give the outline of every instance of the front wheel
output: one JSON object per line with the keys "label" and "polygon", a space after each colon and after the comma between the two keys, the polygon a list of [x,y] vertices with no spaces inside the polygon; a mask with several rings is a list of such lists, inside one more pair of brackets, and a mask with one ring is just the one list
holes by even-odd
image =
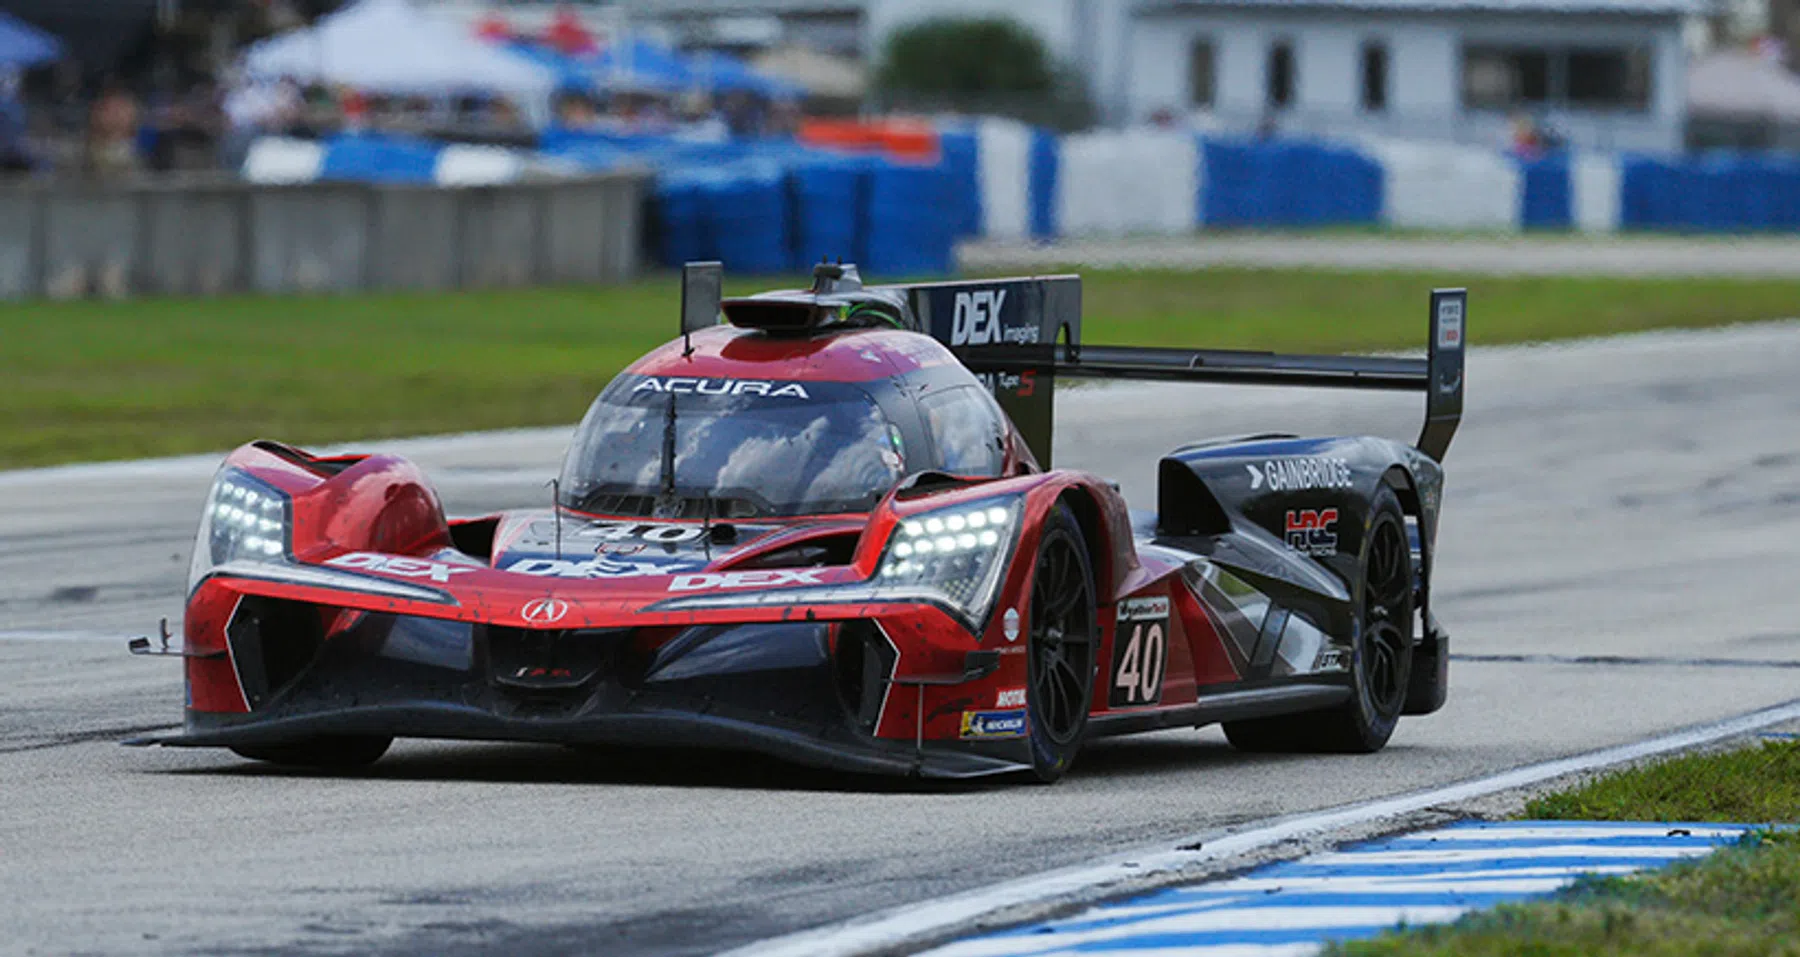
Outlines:
{"label": "front wheel", "polygon": [[1376,497],[1362,562],[1362,589],[1358,631],[1351,656],[1354,695],[1346,703],[1329,709],[1223,724],[1228,741],[1241,752],[1282,752],[1372,753],[1385,747],[1405,706],[1411,675],[1414,640],[1413,580],[1410,549],[1402,510],[1392,489],[1383,488]]}
{"label": "front wheel", "polygon": [[367,767],[380,759],[392,744],[392,737],[369,735],[325,735],[289,743],[230,748],[240,756],[252,760],[292,767],[341,771]]}
{"label": "front wheel", "polygon": [[1058,781],[1072,764],[1084,736],[1091,699],[1098,632],[1093,574],[1081,530],[1067,504],[1059,504],[1047,522],[1038,548],[1031,592],[1027,695],[1033,771],[1038,780],[1047,783]]}

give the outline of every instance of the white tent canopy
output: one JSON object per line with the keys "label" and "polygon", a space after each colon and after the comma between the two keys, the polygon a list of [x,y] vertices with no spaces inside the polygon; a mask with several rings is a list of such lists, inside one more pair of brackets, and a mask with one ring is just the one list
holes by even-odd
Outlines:
{"label": "white tent canopy", "polygon": [[1759,55],[1741,51],[1717,53],[1699,61],[1691,67],[1688,76],[1690,111],[1696,115],[1764,119],[1793,123],[1800,122],[1800,79],[1779,64]]}
{"label": "white tent canopy", "polygon": [[314,26],[274,37],[250,47],[243,62],[250,78],[265,80],[288,78],[303,83],[341,84],[359,90],[391,94],[436,95],[470,90],[506,94],[531,107],[546,101],[557,83],[553,72],[525,58],[483,42],[453,21],[442,20],[416,10],[408,0],[364,0],[318,21]]}
{"label": "white tent canopy", "polygon": [[790,46],[764,52],[752,60],[751,66],[754,70],[792,82],[814,96],[855,99],[863,97],[868,85],[868,79],[863,66],[849,59],[811,50],[807,48]]}

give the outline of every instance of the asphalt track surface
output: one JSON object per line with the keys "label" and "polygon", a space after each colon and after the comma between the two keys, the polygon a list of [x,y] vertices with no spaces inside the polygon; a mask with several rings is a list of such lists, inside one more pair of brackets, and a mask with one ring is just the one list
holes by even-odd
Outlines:
{"label": "asphalt track surface", "polygon": [[[0,475],[0,929],[2,953],[697,954],[933,896],[974,889],[1158,840],[1480,776],[1800,698],[1800,323],[1551,347],[1474,351],[1466,425],[1452,452],[1436,600],[1457,649],[1450,706],[1432,718],[1405,720],[1388,750],[1368,757],[1252,757],[1231,752],[1216,730],[1168,732],[1093,745],[1061,785],[927,788],[808,772],[761,759],[713,754],[579,754],[555,748],[404,742],[369,774],[340,777],[280,772],[221,753],[123,749],[116,739],[179,720],[178,664],[127,657],[123,639],[178,611],[194,518],[216,458]],[[1157,385],[1069,390],[1060,404],[1059,464],[1115,475],[1133,501],[1149,502],[1156,457],[1183,439],[1267,429],[1413,434],[1420,414],[1415,397]],[[540,502],[561,453],[562,429],[398,444],[432,471],[454,512]]]}

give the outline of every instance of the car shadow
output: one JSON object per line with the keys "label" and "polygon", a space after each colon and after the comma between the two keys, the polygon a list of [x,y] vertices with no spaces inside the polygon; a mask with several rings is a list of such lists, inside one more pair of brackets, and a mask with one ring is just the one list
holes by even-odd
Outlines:
{"label": "car shadow", "polygon": [[332,778],[371,780],[708,788],[738,790],[914,794],[959,794],[977,792],[1017,782],[1017,778],[1005,777],[964,780],[926,780],[812,768],[753,753],[696,749],[659,749],[616,747],[572,747],[522,743],[402,742],[372,767],[351,770],[298,768],[248,760],[219,750],[224,763],[157,770],[158,774],[206,777]]}
{"label": "car shadow", "polygon": [[[403,741],[372,767],[351,770],[299,768],[252,761],[219,749],[216,762],[152,770],[154,774],[206,777],[330,778],[399,781],[589,785],[864,794],[956,795],[986,792],[1036,783],[1023,773],[961,780],[920,779],[813,768],[750,752],[715,750],[435,741]],[[1189,729],[1105,739],[1086,744],[1066,779],[1070,782],[1114,781],[1216,770],[1226,771],[1338,757],[1309,754],[1251,754],[1235,750],[1224,741]]]}

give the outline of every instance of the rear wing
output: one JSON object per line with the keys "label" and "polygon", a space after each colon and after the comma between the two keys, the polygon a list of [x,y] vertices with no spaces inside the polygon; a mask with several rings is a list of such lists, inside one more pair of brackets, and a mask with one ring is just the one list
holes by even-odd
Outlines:
{"label": "rear wing", "polygon": [[[1081,337],[1082,297],[1080,276],[1068,275],[863,287],[853,265],[819,266],[814,289],[723,302],[725,311],[735,324],[787,329],[808,329],[846,304],[893,305],[893,322],[938,339],[989,386],[1042,465],[1051,466],[1055,382],[1063,378],[1127,379],[1423,392],[1426,400],[1426,419],[1415,447],[1442,462],[1459,425],[1463,408],[1466,289],[1439,289],[1431,292],[1426,358],[1290,355],[1268,352],[1084,345]],[[711,263],[683,280],[709,284],[684,305],[684,312],[718,294]]]}
{"label": "rear wing", "polygon": [[1409,391],[1425,393],[1427,414],[1416,447],[1435,460],[1443,460],[1459,424],[1463,408],[1466,289],[1438,289],[1430,295],[1427,358],[1297,355],[1247,351],[1085,345],[1081,340],[1081,294],[1079,277],[1060,276],[1030,279],[944,283],[904,287],[921,328],[951,348],[962,362],[990,385],[1041,463],[1049,466],[1054,423],[1053,400],[1055,380],[1067,378],[1121,379]]}

